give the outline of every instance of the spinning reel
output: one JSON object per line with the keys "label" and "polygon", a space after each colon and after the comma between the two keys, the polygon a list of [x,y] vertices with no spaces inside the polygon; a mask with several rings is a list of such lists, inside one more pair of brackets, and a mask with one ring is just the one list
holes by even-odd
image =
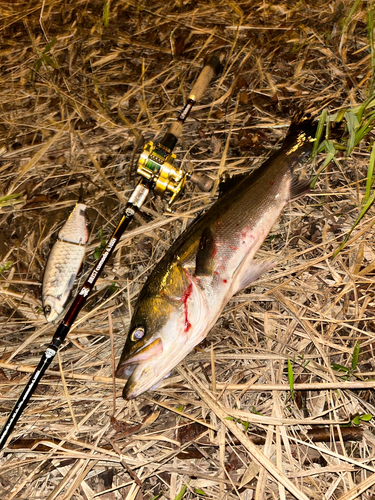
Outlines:
{"label": "spinning reel", "polygon": [[162,196],[166,193],[171,194],[168,203],[168,210],[174,202],[181,194],[185,185],[187,175],[183,170],[176,167],[175,164],[176,155],[172,154],[172,151],[161,143],[155,144],[151,141],[145,145],[144,149],[139,158],[137,173],[151,183],[153,192],[157,195]]}
{"label": "spinning reel", "polygon": [[175,165],[176,155],[161,142],[156,145],[151,141],[145,145],[138,161],[138,166],[137,173],[151,183],[151,190],[157,195],[163,197],[165,193],[170,195],[167,203],[168,207],[167,210],[171,212],[171,206],[180,196],[183,193],[186,181],[189,180],[199,187],[203,191],[210,191],[214,182],[207,176],[186,172]]}

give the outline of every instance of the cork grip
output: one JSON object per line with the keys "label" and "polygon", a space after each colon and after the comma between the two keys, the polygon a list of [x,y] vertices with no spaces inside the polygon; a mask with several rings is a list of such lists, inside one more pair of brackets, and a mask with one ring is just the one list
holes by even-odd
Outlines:
{"label": "cork grip", "polygon": [[191,92],[189,98],[196,102],[200,100],[213,77],[219,73],[221,68],[221,64],[219,59],[216,55],[212,55],[206,59],[204,67],[195,83]]}
{"label": "cork grip", "polygon": [[181,134],[182,136],[183,128],[183,123],[176,121],[171,124],[169,129],[168,130],[169,133],[174,135],[176,138],[180,138]]}
{"label": "cork grip", "polygon": [[[205,59],[204,66],[188,98],[187,102],[177,118],[177,120],[171,124],[166,135],[162,139],[159,144],[166,147],[168,150],[172,151],[177,141],[181,136],[183,131],[183,125],[193,106],[202,96],[213,77],[217,75],[221,70],[221,62],[218,56],[214,54],[212,54]],[[172,136],[174,138],[171,143]]]}

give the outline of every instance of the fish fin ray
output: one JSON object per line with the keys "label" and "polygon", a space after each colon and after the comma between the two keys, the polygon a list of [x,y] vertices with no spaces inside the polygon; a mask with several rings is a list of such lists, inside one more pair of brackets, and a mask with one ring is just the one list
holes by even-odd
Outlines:
{"label": "fish fin ray", "polygon": [[243,268],[243,272],[240,271],[240,276],[234,281],[233,286],[233,294],[234,294],[246,288],[253,282],[276,265],[277,261],[273,259],[269,260],[259,260],[261,261],[252,260],[247,267],[245,261]]}
{"label": "fish fin ray", "polygon": [[292,179],[292,180],[290,188],[290,197],[289,202],[294,201],[305,195],[309,191],[310,187],[310,182],[312,181],[305,179],[300,179],[296,177]]}
{"label": "fish fin ray", "polygon": [[78,203],[84,204],[84,202],[87,192],[87,190],[85,191],[82,181],[80,184],[79,194]]}
{"label": "fish fin ray", "polygon": [[214,236],[210,227],[206,227],[202,232],[198,246],[198,250],[196,255],[196,259],[195,276],[212,276],[214,272],[215,257],[217,250]]}

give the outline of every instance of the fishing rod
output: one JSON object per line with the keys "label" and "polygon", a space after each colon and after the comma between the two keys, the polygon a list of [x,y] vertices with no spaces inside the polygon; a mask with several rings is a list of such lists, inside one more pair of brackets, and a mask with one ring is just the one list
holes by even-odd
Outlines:
{"label": "fishing rod", "polygon": [[163,137],[156,145],[151,141],[147,143],[139,158],[137,172],[141,177],[141,179],[127,202],[124,213],[120,221],[103,250],[99,259],[93,268],[57,329],[51,342],[42,356],[39,363],[13,408],[8,418],[0,432],[0,450],[2,449],[22,414],[45,372],[50,365],[59,348],[65,340],[79,313],[83,307],[95,284],[103,268],[108,261],[121,237],[133,219],[135,214],[143,205],[150,191],[161,196],[169,193],[168,210],[171,206],[182,193],[188,178],[201,189],[206,191],[210,189],[210,181],[207,177],[188,173],[178,168],[173,164],[176,157],[172,152],[183,131],[183,125],[195,103],[201,98],[213,77],[218,75],[221,69],[221,61],[218,55],[212,54],[204,60],[204,66],[195,83],[184,107]]}

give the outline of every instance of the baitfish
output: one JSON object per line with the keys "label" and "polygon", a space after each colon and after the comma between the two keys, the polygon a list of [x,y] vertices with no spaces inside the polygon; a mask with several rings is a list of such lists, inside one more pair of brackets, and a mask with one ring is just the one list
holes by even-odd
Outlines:
{"label": "baitfish", "polygon": [[208,211],[189,226],[174,243],[154,269],[140,292],[131,322],[129,333],[115,375],[121,378],[129,377],[123,391],[124,399],[131,399],[150,389],[155,388],[194,347],[204,339],[219,317],[224,307],[233,295],[246,287],[274,265],[275,261],[258,261],[253,258],[287,203],[308,191],[310,181],[298,179],[293,172],[294,168],[312,152],[316,128],[311,119],[300,119],[292,124],[281,148],[260,166],[255,172],[245,176],[217,200]]}
{"label": "baitfish", "polygon": [[88,233],[85,215],[86,205],[78,202],[58,234],[58,238],[50,252],[44,274],[42,288],[42,296],[44,313],[48,322],[54,322],[62,312],[67,301],[75,279],[84,258],[85,250],[85,245],[88,239]]}

